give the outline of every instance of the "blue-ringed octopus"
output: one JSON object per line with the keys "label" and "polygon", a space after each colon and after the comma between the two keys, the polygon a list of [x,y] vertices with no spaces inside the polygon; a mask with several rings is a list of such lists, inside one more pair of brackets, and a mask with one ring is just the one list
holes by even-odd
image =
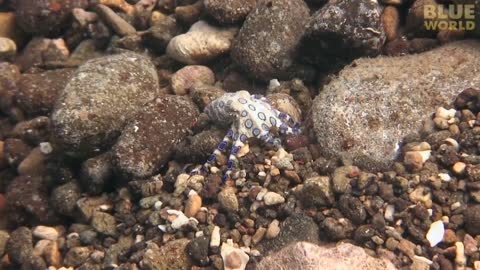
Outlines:
{"label": "blue-ringed octopus", "polygon": [[[207,105],[204,111],[212,122],[227,126],[231,126],[226,135],[201,169],[206,172],[221,153],[226,151],[229,144],[232,144],[230,154],[228,159],[227,170],[223,177],[224,182],[229,179],[232,172],[237,163],[237,156],[240,150],[247,142],[249,138],[257,138],[279,149],[282,148],[281,139],[272,132],[275,127],[280,134],[291,135],[296,135],[301,132],[299,123],[296,123],[291,116],[272,107],[268,99],[261,95],[252,95],[247,91],[244,90],[233,93],[227,93]],[[200,170],[194,169],[191,174],[197,174]]]}

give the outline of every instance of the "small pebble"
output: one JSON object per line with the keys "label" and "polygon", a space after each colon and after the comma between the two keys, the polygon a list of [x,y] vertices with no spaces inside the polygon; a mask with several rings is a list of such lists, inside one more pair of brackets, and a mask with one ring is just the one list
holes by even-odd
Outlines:
{"label": "small pebble", "polygon": [[32,232],[35,237],[42,239],[50,240],[55,241],[57,240],[59,236],[59,232],[54,228],[40,225],[40,226],[35,227]]}
{"label": "small pebble", "polygon": [[274,192],[267,192],[263,197],[263,199],[266,205],[269,206],[283,203],[284,201],[285,203],[285,198],[279,194]]}
{"label": "small pebble", "polygon": [[279,221],[275,219],[269,225],[267,229],[266,236],[267,239],[272,239],[278,236],[280,232],[280,230]]}
{"label": "small pebble", "polygon": [[267,229],[263,227],[259,227],[255,233],[252,237],[252,241],[254,245],[258,244],[264,237],[267,231]]}
{"label": "small pebble", "polygon": [[443,240],[445,232],[443,221],[439,220],[439,221],[434,222],[431,224],[429,229],[426,235],[426,237],[429,242],[431,247],[435,246]]}
{"label": "small pebble", "polygon": [[190,191],[189,195],[185,208],[184,212],[187,217],[194,217],[198,212],[202,206],[202,199],[198,194],[198,193],[192,190],[193,191]]}
{"label": "small pebble", "polygon": [[216,248],[220,247],[220,240],[221,242],[220,233],[220,227],[216,226],[215,225],[212,231],[210,243],[210,247],[212,248]]}
{"label": "small pebble", "polygon": [[218,195],[218,200],[222,208],[228,211],[235,212],[237,212],[239,208],[239,203],[235,192],[235,188],[229,187],[225,187]]}
{"label": "small pebble", "polygon": [[453,165],[452,170],[455,174],[460,175],[464,173],[466,168],[466,164],[462,162],[457,162]]}

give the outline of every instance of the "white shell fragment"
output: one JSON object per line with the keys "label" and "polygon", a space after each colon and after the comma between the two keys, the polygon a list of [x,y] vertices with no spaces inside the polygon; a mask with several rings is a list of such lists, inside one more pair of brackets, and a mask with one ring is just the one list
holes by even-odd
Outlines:
{"label": "white shell fragment", "polygon": [[249,256],[241,249],[234,247],[232,239],[228,239],[227,242],[223,243],[221,247],[221,256],[223,260],[224,264],[224,269],[227,270],[241,270],[245,269],[247,264],[249,260]]}
{"label": "white shell fragment", "polygon": [[443,240],[445,230],[444,227],[443,221],[439,220],[439,221],[434,222],[431,224],[429,229],[426,235],[426,237],[432,247],[436,246],[439,243]]}

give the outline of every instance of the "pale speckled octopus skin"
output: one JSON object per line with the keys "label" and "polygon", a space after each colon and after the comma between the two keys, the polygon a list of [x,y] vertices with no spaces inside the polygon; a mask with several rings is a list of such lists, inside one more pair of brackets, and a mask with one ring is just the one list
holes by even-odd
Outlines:
{"label": "pale speckled octopus skin", "polygon": [[[300,134],[299,124],[294,122],[292,118],[287,114],[279,111],[271,106],[269,102],[264,96],[258,95],[252,95],[247,91],[244,90],[233,93],[227,93],[212,102],[205,108],[205,112],[213,123],[219,124],[225,126],[231,125],[231,127],[216,149],[202,168],[205,172],[213,164],[220,153],[226,151],[229,144],[232,144],[228,162],[227,171],[223,178],[224,181],[228,179],[232,171],[236,165],[238,152],[241,148],[249,139],[254,137],[259,139],[278,148],[282,148],[281,141],[271,130],[276,127],[280,133],[287,135],[296,134]],[[195,169],[192,173],[199,173]]]}

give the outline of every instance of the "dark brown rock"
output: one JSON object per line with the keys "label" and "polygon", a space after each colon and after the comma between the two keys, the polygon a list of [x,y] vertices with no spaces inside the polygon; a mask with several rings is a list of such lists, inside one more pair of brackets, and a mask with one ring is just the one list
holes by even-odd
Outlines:
{"label": "dark brown rock", "polygon": [[287,79],[296,75],[304,78],[306,67],[296,64],[297,48],[304,31],[305,25],[309,16],[309,9],[303,1],[299,0],[279,0],[277,1],[266,1],[258,4],[245,21],[241,29],[234,42],[231,55],[234,60],[238,64],[252,76],[258,79],[267,81],[274,78],[283,79]]}
{"label": "dark brown rock", "polygon": [[6,196],[7,202],[7,210],[10,214],[9,218],[15,223],[23,223],[30,220],[45,223],[50,223],[56,220],[52,208],[49,206],[48,201],[47,185],[44,179],[38,176],[33,177],[31,176],[19,176],[14,179],[7,188]]}
{"label": "dark brown rock", "polygon": [[225,24],[229,24],[239,22],[245,19],[245,18],[255,6],[258,0],[247,0],[243,1],[229,0],[205,0],[204,3],[207,13],[221,23]]}
{"label": "dark brown rock", "polygon": [[15,100],[18,105],[23,111],[32,116],[39,115],[48,115],[52,109],[59,95],[66,85],[74,71],[73,69],[60,69],[56,70],[52,70],[34,74],[22,74],[18,83],[18,91],[15,96]]}
{"label": "dark brown rock", "polygon": [[377,1],[361,0],[342,0],[340,1],[331,1],[313,14],[308,23],[302,43],[301,53],[305,60],[318,66],[323,69],[330,69],[350,63],[354,59],[363,56],[374,56],[379,54],[385,40],[385,34],[381,19],[381,8]]}
{"label": "dark brown rock", "polygon": [[9,138],[4,141],[4,155],[9,164],[15,167],[19,165],[22,160],[30,153],[31,149],[31,147],[23,141],[19,139],[11,138]]}
{"label": "dark brown rock", "polygon": [[102,193],[107,183],[110,179],[113,174],[113,164],[111,153],[108,152],[103,154],[89,159],[85,161],[82,165],[80,179],[83,186],[88,193],[94,195],[98,195]]}
{"label": "dark brown rock", "polygon": [[480,234],[480,205],[476,205],[468,206],[464,213],[465,224],[467,232],[472,235],[476,235]]}
{"label": "dark brown rock", "polygon": [[34,34],[47,35],[56,35],[66,26],[66,22],[72,9],[77,7],[82,8],[86,7],[88,5],[88,1],[84,0],[36,0],[34,1],[30,0],[16,0],[16,7],[17,23],[25,32]]}
{"label": "dark brown rock", "polygon": [[178,96],[162,96],[146,105],[130,124],[124,129],[121,136],[112,151],[117,168],[124,173],[141,178],[150,176],[154,174],[167,162],[174,150],[175,145],[182,141],[197,121],[198,110],[190,99]]}
{"label": "dark brown rock", "polygon": [[79,186],[76,181],[72,181],[54,189],[52,192],[50,201],[53,208],[59,213],[63,215],[73,217],[75,213],[77,206],[77,200],[79,200],[81,196],[81,190]]}

